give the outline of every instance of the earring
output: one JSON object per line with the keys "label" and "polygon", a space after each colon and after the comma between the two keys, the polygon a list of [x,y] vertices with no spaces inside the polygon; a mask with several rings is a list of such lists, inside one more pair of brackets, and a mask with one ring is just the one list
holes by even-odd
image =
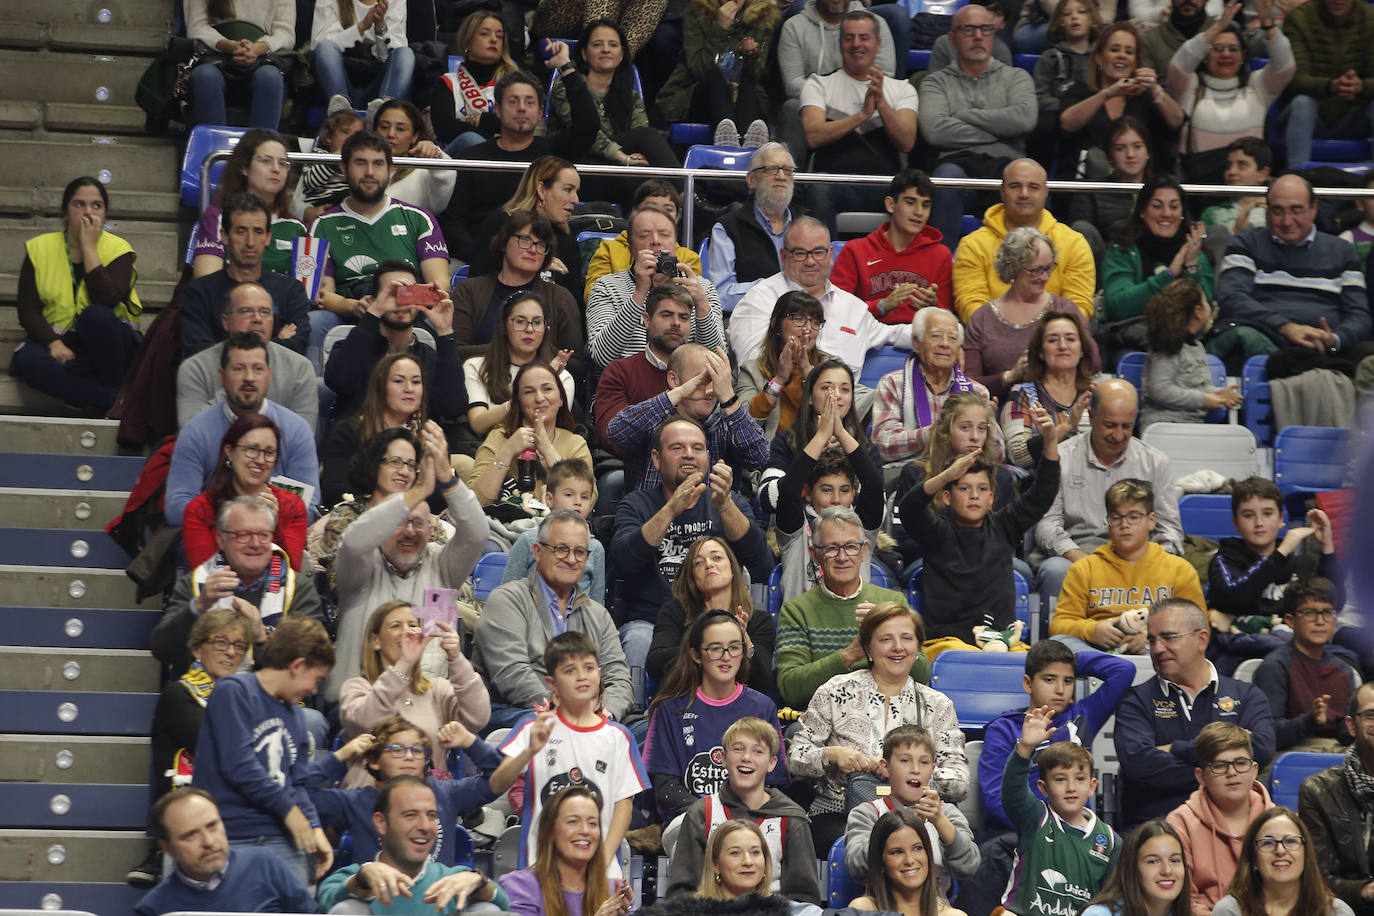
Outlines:
{"label": "earring", "polygon": [[716,870],[714,876],[715,881],[718,885],[722,882],[721,876],[718,870]]}
{"label": "earring", "polygon": [[233,466],[232,465],[230,460],[226,458],[225,462],[225,466],[230,468]]}

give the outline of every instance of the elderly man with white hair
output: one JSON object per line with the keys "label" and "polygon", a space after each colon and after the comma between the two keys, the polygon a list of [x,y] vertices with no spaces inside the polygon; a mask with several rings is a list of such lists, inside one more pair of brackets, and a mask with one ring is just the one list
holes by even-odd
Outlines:
{"label": "elderly man with white hair", "polygon": [[956,362],[964,339],[964,329],[953,313],[929,306],[918,311],[911,322],[911,344],[914,351],[902,368],[885,375],[879,382],[873,408],[873,439],[885,464],[902,463],[918,455],[925,449],[943,404],[954,392],[973,391],[988,399],[988,391],[984,385],[964,375]]}
{"label": "elderly man with white hair", "polygon": [[739,302],[731,316],[728,332],[730,346],[739,366],[757,357],[778,298],[788,291],[805,291],[821,302],[825,317],[816,342],[819,350],[843,360],[857,376],[869,351],[885,345],[908,348],[911,344],[904,327],[883,325],[872,316],[863,300],[835,286],[829,279],[833,261],[829,229],[817,219],[808,216],[795,218],[783,234],[782,271],[756,283]]}
{"label": "elderly man with white hair", "polygon": [[781,266],[780,256],[784,234],[794,218],[805,213],[800,203],[794,204],[794,177],[796,166],[792,155],[784,144],[774,141],[761,145],[750,158],[746,180],[751,193],[744,201],[733,204],[711,230],[706,272],[719,293],[724,311],[729,313],[757,281],[777,273]]}

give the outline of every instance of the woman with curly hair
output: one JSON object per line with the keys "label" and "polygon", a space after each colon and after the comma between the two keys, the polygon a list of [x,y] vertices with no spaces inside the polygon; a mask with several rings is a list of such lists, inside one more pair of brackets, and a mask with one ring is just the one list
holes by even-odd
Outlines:
{"label": "woman with curly hair", "polygon": [[1234,386],[1219,389],[1215,386],[1202,340],[1211,328],[1216,311],[1197,282],[1190,278],[1180,278],[1171,282],[1145,306],[1148,346],[1142,381],[1141,431],[1156,422],[1204,422],[1207,410],[1237,407],[1241,404],[1241,392]]}

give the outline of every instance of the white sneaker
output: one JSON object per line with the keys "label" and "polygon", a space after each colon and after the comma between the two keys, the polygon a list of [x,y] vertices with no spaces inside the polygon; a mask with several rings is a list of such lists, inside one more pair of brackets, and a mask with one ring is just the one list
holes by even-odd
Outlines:
{"label": "white sneaker", "polygon": [[762,119],[755,119],[748,126],[742,138],[742,147],[757,149],[769,141],[770,135],[768,126]]}
{"label": "white sneaker", "polygon": [[741,139],[737,127],[731,118],[727,118],[718,123],[713,139],[713,146],[741,147]]}
{"label": "white sneaker", "polygon": [[352,109],[351,99],[339,93],[331,96],[328,102],[326,111],[329,117],[339,112]]}

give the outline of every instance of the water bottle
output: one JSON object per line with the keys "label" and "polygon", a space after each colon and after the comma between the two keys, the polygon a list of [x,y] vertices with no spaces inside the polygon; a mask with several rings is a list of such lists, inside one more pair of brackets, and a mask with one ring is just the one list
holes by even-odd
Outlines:
{"label": "water bottle", "polygon": [[536,448],[531,447],[524,450],[520,453],[517,462],[517,487],[520,492],[531,492],[535,490],[536,484],[536,471],[538,459]]}
{"label": "water bottle", "polygon": [[376,43],[376,56],[380,61],[384,62],[388,61],[390,50],[387,38],[387,28],[384,16],[378,19],[374,27],[374,32]]}

